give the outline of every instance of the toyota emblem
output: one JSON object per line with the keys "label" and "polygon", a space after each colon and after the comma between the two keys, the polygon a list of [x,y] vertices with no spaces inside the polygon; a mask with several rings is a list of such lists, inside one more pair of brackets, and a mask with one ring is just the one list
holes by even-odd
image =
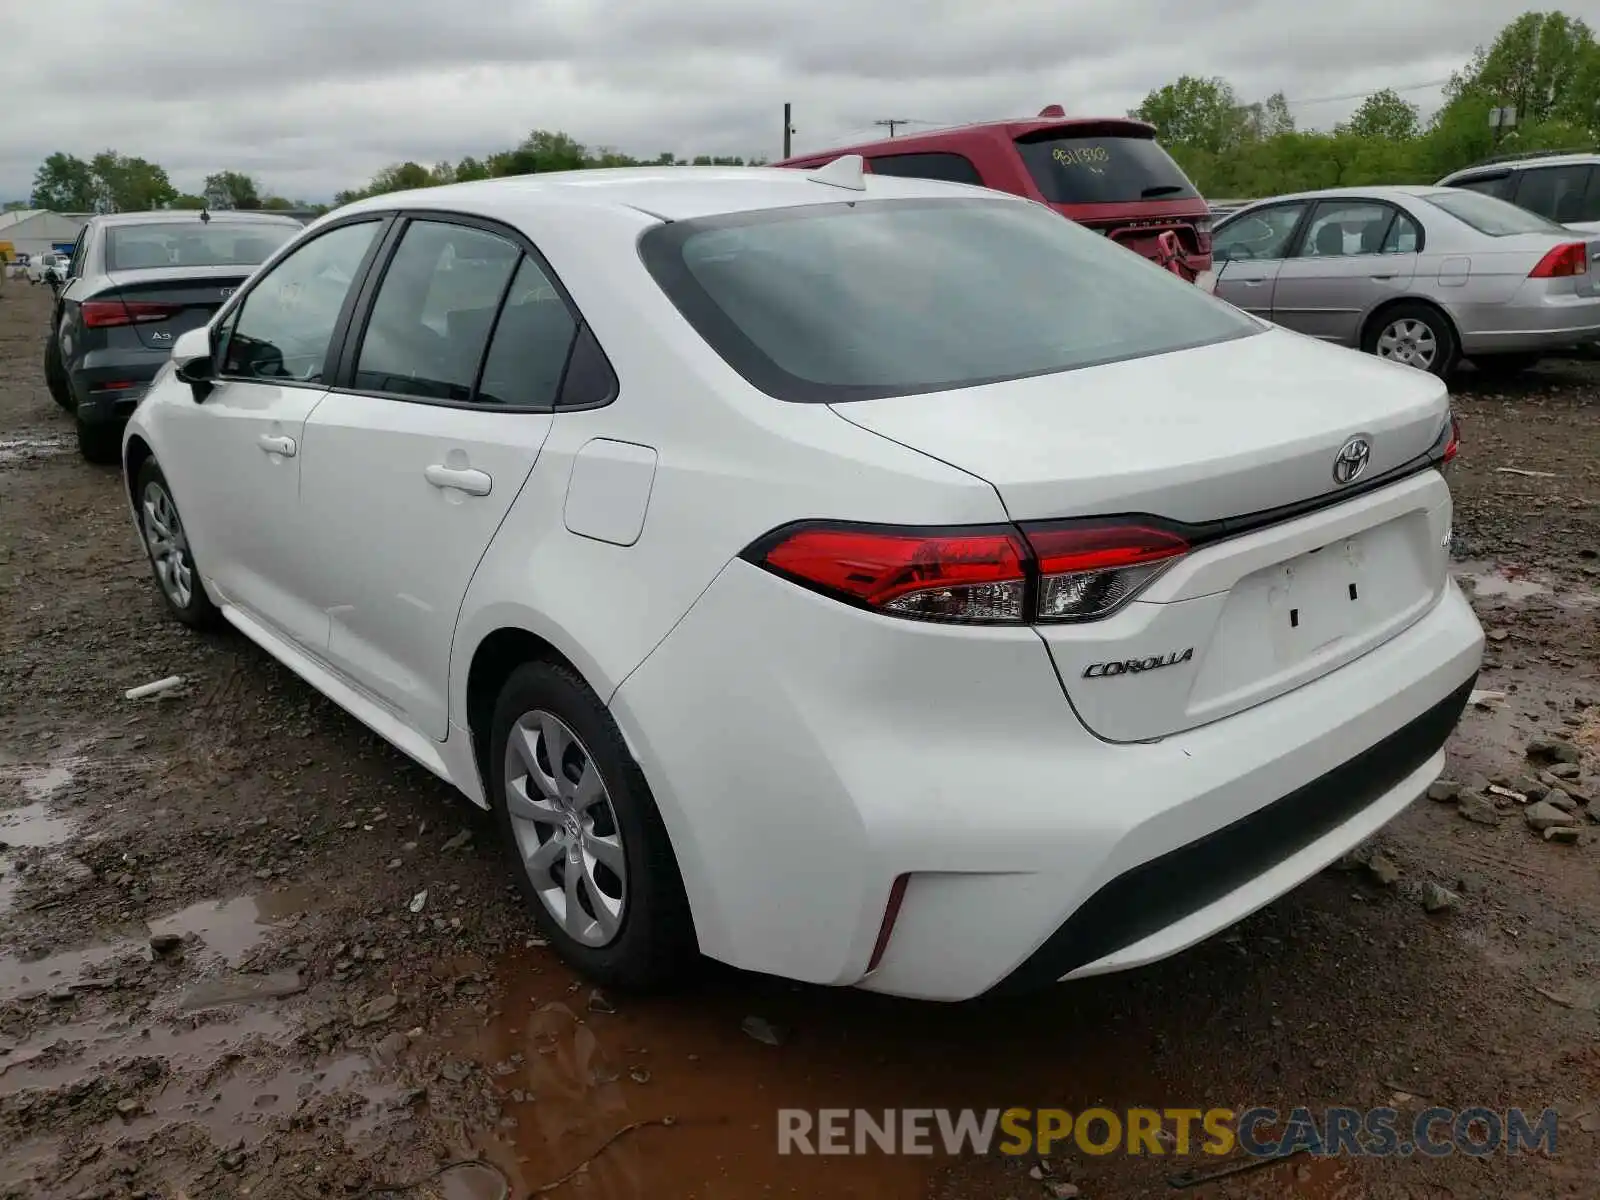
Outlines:
{"label": "toyota emblem", "polygon": [[1347,485],[1355,481],[1366,471],[1370,458],[1370,445],[1366,439],[1361,437],[1354,437],[1347,441],[1341,448],[1335,459],[1332,470],[1333,478],[1337,484]]}

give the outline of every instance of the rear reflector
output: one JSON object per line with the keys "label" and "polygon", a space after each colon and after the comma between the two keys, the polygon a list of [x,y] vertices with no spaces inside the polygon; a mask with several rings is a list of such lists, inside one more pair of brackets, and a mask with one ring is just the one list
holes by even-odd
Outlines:
{"label": "rear reflector", "polygon": [[1582,275],[1587,272],[1588,263],[1586,243],[1573,242],[1556,246],[1544,255],[1529,274],[1529,278],[1556,278]]}
{"label": "rear reflector", "polygon": [[86,301],[80,306],[84,325],[91,328],[103,328],[157,322],[169,319],[181,310],[181,306],[154,302],[127,302],[119,300],[102,300],[98,301]]}
{"label": "rear reflector", "polygon": [[872,526],[806,525],[778,531],[747,549],[744,558],[814,590],[892,616],[939,622],[995,625],[1092,620],[1111,615],[1190,548],[1176,533],[1150,526],[1101,521],[1065,521],[1025,527],[987,527],[947,530]]}

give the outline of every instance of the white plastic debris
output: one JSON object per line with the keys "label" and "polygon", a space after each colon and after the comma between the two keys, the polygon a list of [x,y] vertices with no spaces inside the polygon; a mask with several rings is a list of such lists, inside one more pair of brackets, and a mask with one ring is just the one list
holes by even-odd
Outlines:
{"label": "white plastic debris", "polygon": [[1534,478],[1556,478],[1557,474],[1553,472],[1509,467],[1498,467],[1495,472],[1523,477]]}
{"label": "white plastic debris", "polygon": [[125,693],[125,700],[135,700],[159,695],[180,687],[184,682],[184,676],[175,675],[129,689]]}
{"label": "white plastic debris", "polygon": [[1482,707],[1487,707],[1506,700],[1506,692],[1484,689],[1472,690],[1469,699],[1469,704]]}
{"label": "white plastic debris", "polygon": [[428,893],[426,889],[415,894],[411,900],[408,906],[410,913],[414,914],[418,914],[422,912],[427,901]]}

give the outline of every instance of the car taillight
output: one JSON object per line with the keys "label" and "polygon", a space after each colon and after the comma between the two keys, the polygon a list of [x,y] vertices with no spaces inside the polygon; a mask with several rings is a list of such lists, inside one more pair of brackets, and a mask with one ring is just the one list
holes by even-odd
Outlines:
{"label": "car taillight", "polygon": [[1195,228],[1197,233],[1203,236],[1209,236],[1213,231],[1213,220],[1209,217],[1203,217],[1195,221]]}
{"label": "car taillight", "polygon": [[1143,526],[1109,523],[1101,525],[1074,523],[1050,526],[1023,526],[1023,531],[1034,552],[1039,576],[1039,590],[1035,613],[1040,621],[1084,621],[1106,616],[1121,607],[1190,548],[1186,540],[1172,532]]}
{"label": "car taillight", "polygon": [[1452,462],[1459,453],[1460,445],[1460,431],[1458,419],[1451,412],[1446,443],[1442,453],[1442,462],[1446,464]]}
{"label": "car taillight", "polygon": [[1588,266],[1587,247],[1584,242],[1571,242],[1554,247],[1543,256],[1529,274],[1529,278],[1551,278],[1568,277],[1585,274]]}
{"label": "car taillight", "polygon": [[1190,547],[1175,533],[1143,525],[1100,521],[1067,521],[1026,526],[936,530],[873,526],[805,525],[779,531],[746,550],[746,559],[814,590],[888,615],[938,622],[994,625],[1095,620],[1117,611]]}
{"label": "car taillight", "polygon": [[119,300],[103,301],[86,301],[80,306],[84,325],[92,329],[165,321],[180,311],[181,306],[151,302],[127,302]]}

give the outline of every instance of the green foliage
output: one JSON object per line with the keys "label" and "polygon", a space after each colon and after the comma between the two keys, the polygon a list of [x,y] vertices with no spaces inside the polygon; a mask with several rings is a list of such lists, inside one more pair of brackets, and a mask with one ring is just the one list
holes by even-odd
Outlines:
{"label": "green foliage", "polygon": [[257,183],[250,175],[229,170],[224,170],[207,176],[204,183],[203,192],[212,207],[218,209],[254,210],[263,207]]}
{"label": "green foliage", "polygon": [[50,155],[36,172],[32,200],[33,206],[62,212],[117,211],[139,211],[163,207],[179,195],[162,168],[141,158],[124,156],[109,148],[88,161],[60,152]]}
{"label": "green foliage", "polygon": [[36,172],[33,185],[32,202],[33,207],[60,212],[86,212],[94,210],[99,193],[97,181],[89,163],[75,156],[57,152],[47,157]]}

